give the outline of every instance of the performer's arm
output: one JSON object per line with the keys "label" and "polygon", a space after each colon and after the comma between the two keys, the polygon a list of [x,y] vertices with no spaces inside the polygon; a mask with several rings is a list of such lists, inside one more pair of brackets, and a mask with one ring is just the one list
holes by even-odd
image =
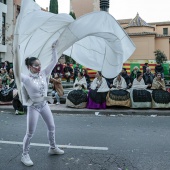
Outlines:
{"label": "performer's arm", "polygon": [[21,73],[21,82],[25,83],[23,82],[25,82],[25,78],[24,74]]}
{"label": "performer's arm", "polygon": [[52,48],[52,58],[50,64],[46,67],[44,71],[45,73],[45,75],[50,75],[57,62],[58,58],[58,56],[56,50],[56,43],[57,42],[53,43]]}

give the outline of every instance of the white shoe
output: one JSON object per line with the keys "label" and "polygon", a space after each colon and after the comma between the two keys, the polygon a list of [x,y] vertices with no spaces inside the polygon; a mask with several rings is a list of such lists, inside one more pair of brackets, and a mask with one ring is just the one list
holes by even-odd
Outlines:
{"label": "white shoe", "polygon": [[25,164],[27,166],[32,166],[33,164],[32,160],[30,158],[29,154],[24,155],[22,154],[21,162]]}
{"label": "white shoe", "polygon": [[53,149],[51,148],[49,148],[48,153],[52,155],[58,154],[61,155],[59,154],[64,154],[64,150],[62,150],[57,147]]}
{"label": "white shoe", "polygon": [[57,102],[56,105],[59,105],[60,103],[61,102]]}
{"label": "white shoe", "polygon": [[15,112],[15,115],[18,115],[19,113],[19,111],[17,109]]}

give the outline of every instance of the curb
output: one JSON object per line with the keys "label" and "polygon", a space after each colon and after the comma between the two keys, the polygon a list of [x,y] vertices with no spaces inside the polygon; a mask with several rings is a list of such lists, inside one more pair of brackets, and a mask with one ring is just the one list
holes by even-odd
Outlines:
{"label": "curb", "polygon": [[[170,110],[168,109],[140,109],[122,108],[115,107],[113,108],[108,108],[104,110],[90,109],[85,109],[87,108],[81,109],[77,109],[68,107],[64,104],[58,105],[52,104],[54,105],[49,105],[51,109],[52,113],[57,114],[87,114],[99,116],[103,115],[110,116],[115,116],[132,115],[149,116],[155,117],[156,116],[170,116]],[[12,106],[10,105],[1,105],[0,108],[0,112],[6,111],[11,112],[15,112]]]}

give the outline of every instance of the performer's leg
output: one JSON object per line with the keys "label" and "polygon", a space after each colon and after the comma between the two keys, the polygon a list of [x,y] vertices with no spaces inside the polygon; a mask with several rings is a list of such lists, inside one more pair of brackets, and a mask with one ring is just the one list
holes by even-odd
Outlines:
{"label": "performer's leg", "polygon": [[65,152],[61,150],[56,146],[55,137],[55,128],[54,119],[51,111],[47,102],[46,105],[42,108],[41,113],[40,113],[47,126],[48,129],[47,134],[50,146],[49,153],[52,154],[62,154]]}
{"label": "performer's leg", "polygon": [[36,128],[37,122],[39,117],[39,113],[37,109],[36,111],[36,109],[32,107],[28,107],[27,114],[27,129],[26,134],[23,141],[23,153],[24,155],[28,154],[30,146],[30,141],[33,136],[34,133]]}
{"label": "performer's leg", "polygon": [[50,109],[48,104],[46,102],[45,107],[44,105],[40,113],[43,119],[46,124],[48,129],[47,134],[49,141],[49,145],[50,143],[51,148],[55,148],[55,126],[53,116]]}

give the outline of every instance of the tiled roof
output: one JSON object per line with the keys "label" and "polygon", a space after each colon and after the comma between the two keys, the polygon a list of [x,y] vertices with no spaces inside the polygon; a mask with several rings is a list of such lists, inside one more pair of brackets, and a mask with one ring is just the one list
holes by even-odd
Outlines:
{"label": "tiled roof", "polygon": [[157,37],[170,37],[170,35],[156,34],[158,33],[150,32],[141,32],[137,33],[128,33],[129,36],[137,36],[150,35],[155,35]]}
{"label": "tiled roof", "polygon": [[140,17],[138,13],[137,13],[136,17],[130,21],[126,28],[131,27],[139,27],[143,26],[152,27],[152,26],[148,24]]}
{"label": "tiled roof", "polygon": [[157,22],[149,23],[147,24],[154,25],[170,25],[170,21],[165,21],[163,22]]}
{"label": "tiled roof", "polygon": [[136,36],[143,35],[156,35],[156,33],[152,32],[139,32],[137,33],[128,33],[128,35],[138,35]]}
{"label": "tiled roof", "polygon": [[133,19],[119,19],[121,20],[116,20],[121,24],[129,24],[129,22]]}

